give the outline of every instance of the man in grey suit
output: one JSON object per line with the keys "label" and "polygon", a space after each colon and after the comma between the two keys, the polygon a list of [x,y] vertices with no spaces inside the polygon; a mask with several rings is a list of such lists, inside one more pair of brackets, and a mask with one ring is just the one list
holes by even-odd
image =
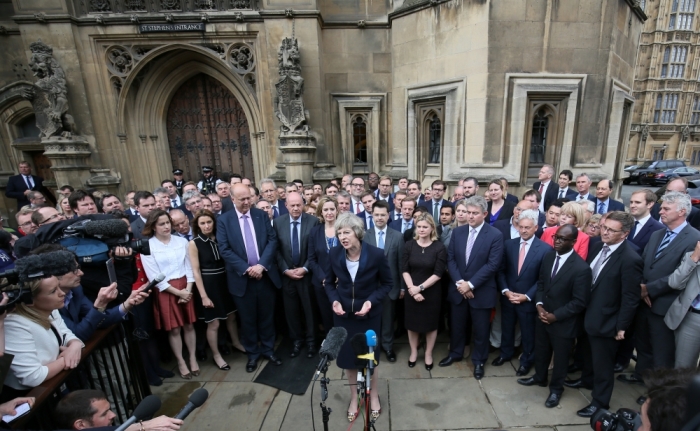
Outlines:
{"label": "man in grey suit", "polygon": [[398,231],[387,227],[390,216],[390,208],[387,202],[379,200],[373,204],[372,215],[374,222],[374,228],[369,229],[363,240],[369,244],[383,249],[389,265],[394,284],[388,295],[384,298],[383,303],[382,326],[380,339],[382,348],[385,352],[389,362],[396,362],[396,355],[393,350],[394,332],[393,328],[395,309],[395,300],[403,298],[405,291],[405,284],[401,275],[401,265],[404,242],[403,235]]}
{"label": "man in grey suit", "polygon": [[278,239],[277,254],[277,265],[282,276],[282,293],[285,312],[290,335],[293,342],[293,347],[290,356],[295,357],[299,355],[304,344],[308,347],[307,357],[312,358],[316,352],[315,330],[313,310],[310,290],[311,284],[307,251],[308,239],[311,229],[318,223],[318,219],[303,212],[303,198],[297,191],[287,194],[286,204],[287,214],[280,215],[275,221],[274,226]]}
{"label": "man in grey suit", "polygon": [[135,220],[131,224],[131,229],[135,239],[143,239],[142,232],[149,214],[156,208],[156,200],[154,195],[147,191],[140,191],[134,194],[134,204],[135,204],[139,214]]}
{"label": "man in grey suit", "polygon": [[696,368],[700,354],[700,282],[697,268],[700,264],[700,241],[692,252],[687,252],[680,265],[669,278],[668,284],[673,289],[682,291],[669,308],[664,318],[664,322],[675,334],[676,347],[675,354],[675,368]]}
{"label": "man in grey suit", "polygon": [[633,375],[618,375],[619,380],[630,383],[642,383],[642,376],[645,371],[654,368],[673,368],[675,364],[675,350],[674,333],[664,322],[664,317],[672,304],[680,293],[669,286],[669,277],[679,265],[685,253],[693,250],[700,239],[700,233],[685,221],[691,207],[690,197],[686,194],[678,192],[669,192],[662,197],[660,220],[666,227],[653,233],[642,256],[644,262],[643,281],[641,288],[642,303],[638,308],[636,319],[637,353],[638,359]]}

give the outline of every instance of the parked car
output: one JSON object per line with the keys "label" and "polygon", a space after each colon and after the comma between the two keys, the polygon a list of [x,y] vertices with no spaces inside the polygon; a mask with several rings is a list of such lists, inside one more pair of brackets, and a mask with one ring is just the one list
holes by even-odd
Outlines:
{"label": "parked car", "polygon": [[649,184],[654,186],[667,183],[670,179],[680,177],[687,177],[698,174],[700,173],[697,169],[685,167],[673,168],[660,172],[648,172],[644,178],[639,177],[639,182],[642,184]]}
{"label": "parked car", "polygon": [[696,207],[700,206],[700,179],[693,180],[688,180],[688,187],[687,192],[691,199],[691,204]]}
{"label": "parked car", "polygon": [[669,169],[673,168],[686,167],[684,160],[658,160],[654,161],[646,162],[635,170],[631,171],[628,178],[623,179],[623,184],[628,184],[635,182],[638,184],[643,184],[641,180],[647,179],[649,172],[657,173]]}
{"label": "parked car", "polygon": [[639,168],[642,165],[631,165],[624,168],[625,173],[626,172],[631,172]]}

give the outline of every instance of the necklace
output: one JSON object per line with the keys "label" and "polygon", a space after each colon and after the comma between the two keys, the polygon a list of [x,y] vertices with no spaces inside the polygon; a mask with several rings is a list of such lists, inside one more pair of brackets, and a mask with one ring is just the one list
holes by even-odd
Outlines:
{"label": "necklace", "polygon": [[346,259],[351,262],[359,262],[360,259],[358,258],[359,259],[355,260],[350,259],[350,258],[347,252],[346,253]]}
{"label": "necklace", "polygon": [[416,241],[417,244],[422,248],[422,252],[420,253],[424,254],[425,253],[425,249],[431,245],[432,243],[432,242],[426,246],[422,246],[421,244]]}

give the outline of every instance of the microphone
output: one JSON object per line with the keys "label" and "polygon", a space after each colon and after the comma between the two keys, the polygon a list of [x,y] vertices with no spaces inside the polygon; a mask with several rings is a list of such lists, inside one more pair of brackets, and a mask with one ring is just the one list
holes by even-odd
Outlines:
{"label": "microphone", "polygon": [[152,417],[161,407],[161,401],[156,395],[149,395],[140,402],[138,406],[134,410],[132,416],[125,422],[114,431],[124,431],[131,425],[136,422]]}
{"label": "microphone", "polygon": [[161,273],[160,273],[151,281],[149,283],[143,290],[143,292],[150,292],[150,290],[165,279],[165,274]]}
{"label": "microphone", "polygon": [[356,368],[360,369],[365,367],[366,363],[366,359],[360,359],[359,357],[368,354],[368,347],[366,342],[366,338],[365,334],[361,333],[357,333],[351,337],[350,342],[351,347],[355,356],[355,364]]}
{"label": "microphone", "polygon": [[318,366],[313,380],[315,381],[326,366],[328,362],[336,359],[343,344],[344,344],[347,337],[347,332],[345,328],[341,327],[332,327],[329,331],[321,346],[319,353],[322,359]]}
{"label": "microphone", "polygon": [[77,264],[75,256],[72,252],[65,250],[61,250],[35,255],[31,255],[18,259],[15,263],[15,267],[19,275],[19,281],[26,282],[33,279],[54,276],[61,276],[77,269]]}
{"label": "microphone", "polygon": [[209,394],[207,390],[203,388],[198,388],[200,389],[195,390],[189,398],[187,403],[182,409],[174,418],[183,420],[194,410],[204,404],[207,399]]}
{"label": "microphone", "polygon": [[[374,352],[374,348],[377,344],[377,337],[375,331],[370,329],[365,332],[366,344],[367,344],[370,356],[373,356]],[[374,358],[368,360],[370,372],[374,367]]]}
{"label": "microphone", "polygon": [[72,231],[78,233],[83,233],[88,236],[100,238],[102,237],[117,238],[125,236],[128,234],[128,226],[120,219],[105,219],[103,220],[87,220],[79,222],[69,226],[66,233],[70,233]]}

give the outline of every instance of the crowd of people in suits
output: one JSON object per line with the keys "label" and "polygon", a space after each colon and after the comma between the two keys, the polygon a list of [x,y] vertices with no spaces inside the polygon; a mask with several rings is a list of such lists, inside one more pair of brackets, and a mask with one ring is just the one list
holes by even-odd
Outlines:
{"label": "crowd of people in suits", "polygon": [[[465,177],[449,190],[446,182],[437,179],[424,189],[419,181],[371,174],[367,177],[347,175],[326,185],[304,185],[299,179],[280,186],[267,177],[256,184],[236,174],[220,178],[206,165],[200,182],[185,181],[179,168],[154,191],[130,191],[124,197],[62,187],[53,206],[37,199],[36,193],[51,199],[25,163],[8,185],[7,196],[18,200],[17,231],[0,238],[0,249],[11,263],[21,248],[18,237],[37,235],[42,227],[59,221],[103,212],[128,221],[133,238],[147,240],[152,254],[135,256],[133,278],[126,292],[115,293],[109,305],[148,303],[133,317],[147,334],[164,330],[183,379],[199,374],[199,361],[206,359],[205,341],[218,368],[231,369],[224,359],[229,343],[247,355],[246,371],[255,372],[261,357],[278,366],[284,360],[275,353],[276,337],[282,331],[291,341],[291,360],[303,353],[313,358],[326,331],[335,326],[344,326],[350,335],[373,329],[378,335],[377,362],[382,351],[389,362],[398,361],[393,342],[406,332],[410,347],[407,365],[415,368],[421,347],[426,370],[434,368],[433,352],[438,331],[449,330],[449,353],[437,363],[445,368],[470,356],[475,379],[483,379],[490,354],[497,348],[500,352],[490,365],[496,367],[517,359],[518,384],[549,386],[546,407],[558,406],[565,387],[592,389],[592,402],[576,413],[584,418],[609,407],[615,381],[643,385],[645,373],[656,368],[697,368],[700,349],[700,211],[691,205],[685,178],[671,179],[661,197],[646,188],[633,192],[628,207],[610,197],[616,187],[611,179],[598,179],[595,189],[589,175],[563,170],[557,177],[551,165],[542,166],[537,181],[519,198],[509,193],[506,179],[492,179],[482,194],[478,178]],[[144,358],[152,385],[172,375],[161,369],[155,337],[145,337]],[[351,394],[355,393],[357,363],[347,340],[336,362],[347,373]],[[160,274],[166,274],[152,296],[138,296],[139,288]],[[371,410],[375,420],[381,413],[381,402],[372,383]],[[102,289],[85,287],[86,302],[100,300]],[[347,420],[354,421],[359,411],[356,398],[351,396]],[[635,357],[633,373],[623,373]],[[567,377],[580,370],[580,378]]]}

